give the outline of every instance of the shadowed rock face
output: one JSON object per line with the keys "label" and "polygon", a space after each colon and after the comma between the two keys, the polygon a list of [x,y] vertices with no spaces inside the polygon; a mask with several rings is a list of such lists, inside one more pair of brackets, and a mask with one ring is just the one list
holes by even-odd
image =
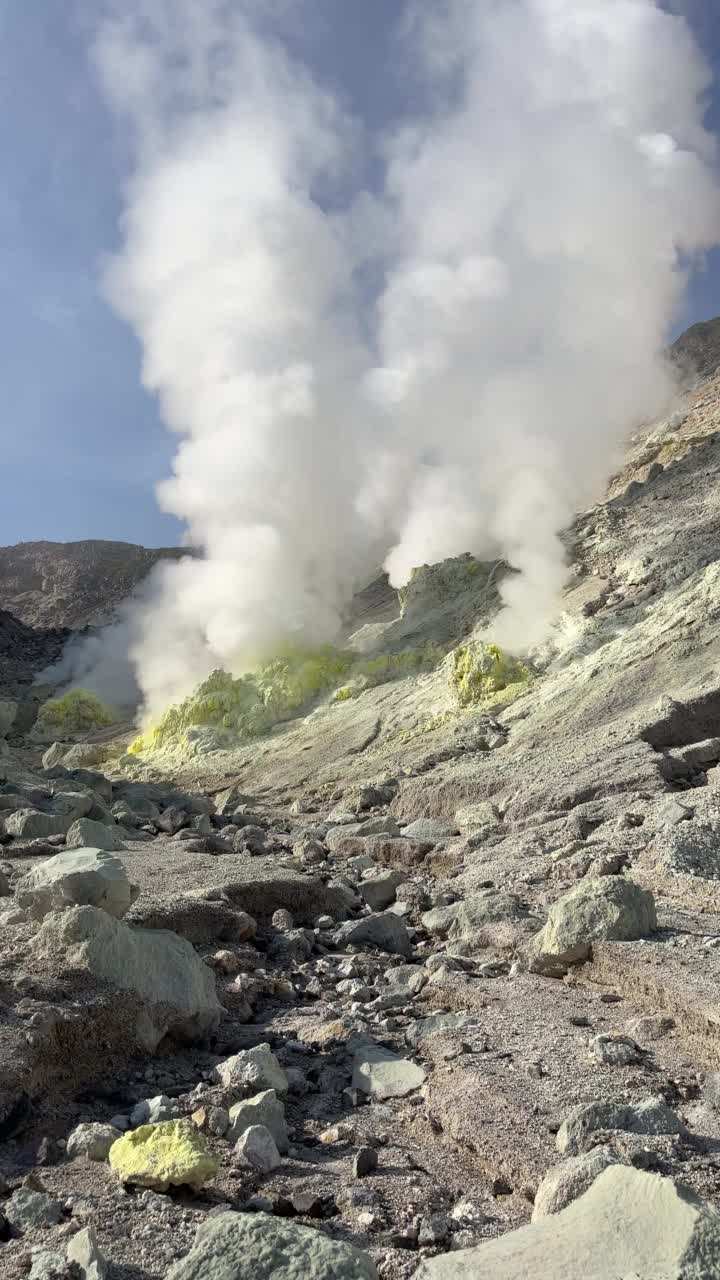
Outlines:
{"label": "shadowed rock face", "polygon": [[0,548],[0,605],[28,625],[35,627],[67,627],[76,631],[90,625],[101,625],[112,619],[118,607],[144,580],[160,560],[177,560],[193,552],[185,548],[147,548],[129,543],[93,540],[66,543],[48,542],[30,542]]}
{"label": "shadowed rock face", "polygon": [[[69,637],[69,632],[63,628],[55,627],[49,630],[35,629],[10,612],[0,609],[0,697],[25,697],[36,672],[59,658],[64,644]],[[28,728],[34,717],[28,722],[21,722],[20,729]]]}

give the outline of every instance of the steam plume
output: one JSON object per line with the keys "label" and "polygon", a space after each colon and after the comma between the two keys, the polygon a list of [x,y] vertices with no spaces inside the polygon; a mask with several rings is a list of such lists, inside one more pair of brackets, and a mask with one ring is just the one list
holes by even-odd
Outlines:
{"label": "steam plume", "polygon": [[[356,580],[384,558],[394,585],[403,584],[413,566],[463,552],[506,558],[521,572],[509,581],[497,635],[517,649],[542,637],[566,574],[559,534],[578,505],[597,496],[624,431],[661,409],[671,388],[661,351],[684,285],[683,260],[713,241],[719,209],[713,142],[701,125],[708,72],[685,23],[652,0],[448,0],[407,10],[399,41],[420,70],[426,104],[413,120],[372,138],[253,20],[253,5],[135,0],[101,30],[95,55],[108,99],[136,133],[137,168],[128,187],[122,249],[106,273],[106,294],[142,340],[144,381],[179,440],[173,477],[159,487],[160,504],[181,517],[204,556],[164,567],[153,600],[137,612],[131,649],[149,707],[162,707],[218,664],[232,668],[291,635],[311,642],[332,637]],[[384,189],[371,195],[352,184],[358,156],[375,149],[384,158]],[[380,265],[384,283],[375,298],[356,282],[373,278]]]}
{"label": "steam plume", "polygon": [[[506,581],[506,609],[496,623],[500,638],[517,648],[542,637],[566,573],[558,534],[580,504],[597,497],[623,433],[662,408],[671,386],[660,352],[684,283],[677,251],[691,252],[713,241],[719,206],[711,164],[714,150],[697,103],[709,79],[686,26],[650,0],[502,0],[489,4],[450,0],[418,23],[417,44],[437,90],[433,116],[396,137],[389,147],[387,194],[400,222],[403,253],[390,270],[379,310],[382,365],[371,377],[371,391],[385,409],[406,458],[404,517],[387,563],[393,583],[403,583],[413,565],[466,551],[506,557],[522,574]],[[421,468],[412,460],[425,449],[435,465]]]}
{"label": "steam plume", "polygon": [[143,343],[145,386],[158,394],[165,420],[180,436],[173,477],[159,487],[160,503],[187,521],[188,537],[205,555],[165,569],[159,599],[141,620],[136,652],[144,693],[151,704],[162,705],[216,665],[231,666],[293,634],[313,642],[336,632],[339,610],[374,539],[353,507],[365,440],[351,392],[367,362],[349,305],[352,268],[336,223],[313,198],[316,184],[332,190],[343,147],[352,147],[352,129],[330,97],[269,41],[261,41],[238,8],[230,19],[224,4],[183,4],[144,6],[141,22],[127,18],[105,29],[97,51],[111,99],[133,118],[139,141],[139,165],[128,192],[124,249],[107,271],[106,288],[114,307],[131,322]]}

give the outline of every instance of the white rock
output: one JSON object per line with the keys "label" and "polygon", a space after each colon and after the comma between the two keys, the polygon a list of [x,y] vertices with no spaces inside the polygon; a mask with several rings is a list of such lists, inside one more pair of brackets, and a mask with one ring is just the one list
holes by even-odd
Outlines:
{"label": "white rock", "polygon": [[279,1151],[283,1152],[288,1150],[288,1136],[285,1118],[285,1110],[274,1089],[269,1089],[231,1106],[229,1113],[230,1125],[226,1134],[229,1141],[236,1142],[245,1130],[253,1126],[263,1126],[270,1132]]}
{"label": "white rock", "polygon": [[241,1051],[217,1065],[214,1072],[215,1078],[227,1089],[246,1089],[251,1088],[257,1093],[261,1091],[274,1089],[277,1094],[286,1094],[288,1087],[287,1078],[275,1055],[271,1051],[269,1044],[264,1043],[247,1050]]}
{"label": "white rock", "polygon": [[138,888],[130,883],[123,863],[109,852],[96,848],[81,848],[63,852],[41,863],[25,875],[16,885],[16,903],[34,919],[43,919],[49,912],[79,905],[95,906],[118,918],[125,914],[139,893]]}
{"label": "white rock", "polygon": [[273,1137],[269,1130],[263,1125],[252,1125],[242,1133],[235,1146],[235,1153],[237,1157],[262,1173],[268,1173],[279,1167],[282,1161]]}
{"label": "white rock", "polygon": [[44,770],[49,770],[61,763],[64,755],[68,749],[67,745],[60,742],[55,742],[42,754],[42,766]]}
{"label": "white rock", "polygon": [[86,817],[75,821],[68,830],[66,838],[66,848],[71,849],[94,848],[110,852],[122,851],[125,847],[120,837],[117,826],[105,824]]}
{"label": "white rock", "polygon": [[142,1100],[135,1105],[130,1114],[130,1124],[133,1128],[146,1124],[154,1124],[177,1118],[181,1114],[177,1103],[164,1095],[158,1095],[151,1098]]}
{"label": "white rock", "polygon": [[108,1264],[99,1249],[94,1229],[90,1226],[82,1229],[73,1236],[68,1244],[66,1256],[68,1261],[76,1264],[84,1280],[104,1280],[108,1272]]}

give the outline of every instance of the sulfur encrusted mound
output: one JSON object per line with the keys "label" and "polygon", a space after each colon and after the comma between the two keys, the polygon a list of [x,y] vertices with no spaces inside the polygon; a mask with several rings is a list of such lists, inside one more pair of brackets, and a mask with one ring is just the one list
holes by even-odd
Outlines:
{"label": "sulfur encrusted mound", "polygon": [[490,702],[509,702],[523,692],[530,678],[529,668],[519,660],[504,652],[499,646],[475,640],[457,647],[449,657],[449,683],[455,700],[461,708],[480,706]]}
{"label": "sulfur encrusted mound", "polygon": [[58,698],[51,699],[42,706],[38,715],[38,727],[46,731],[72,733],[106,727],[114,723],[116,718],[112,710],[107,706],[93,693],[87,690],[75,689]]}

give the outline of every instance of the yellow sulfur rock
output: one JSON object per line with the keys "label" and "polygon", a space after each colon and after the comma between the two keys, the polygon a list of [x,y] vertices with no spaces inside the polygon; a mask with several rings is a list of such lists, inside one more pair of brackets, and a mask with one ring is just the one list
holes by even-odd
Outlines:
{"label": "yellow sulfur rock", "polygon": [[110,1149],[109,1163],[122,1182],[144,1186],[159,1191],[166,1191],[169,1186],[187,1184],[198,1188],[218,1172],[219,1162],[208,1151],[205,1141],[193,1124],[186,1120],[174,1120],[141,1126],[118,1139]]}

